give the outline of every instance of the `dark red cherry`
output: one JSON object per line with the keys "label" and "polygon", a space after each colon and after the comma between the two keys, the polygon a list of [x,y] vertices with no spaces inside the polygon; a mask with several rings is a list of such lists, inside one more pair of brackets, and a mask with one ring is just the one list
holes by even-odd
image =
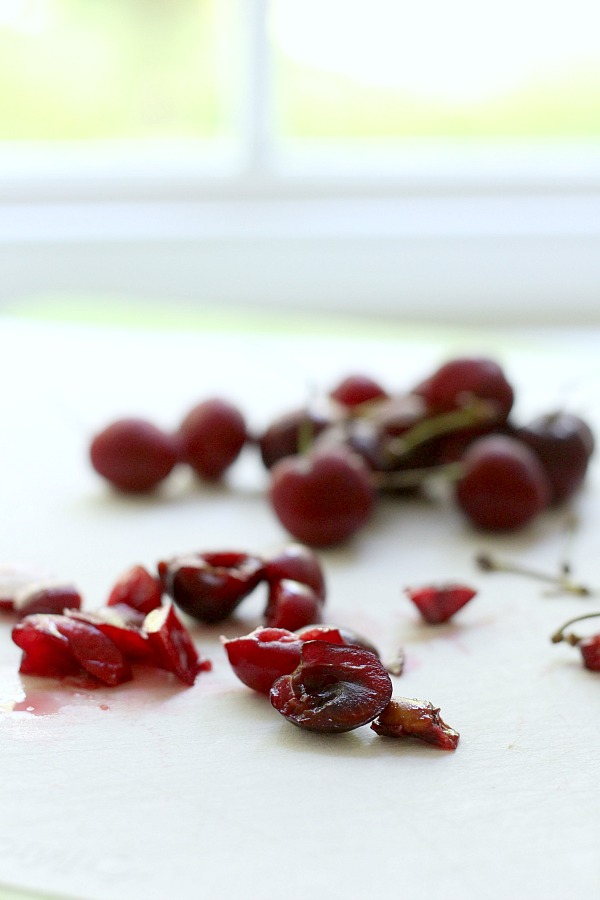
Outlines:
{"label": "dark red cherry", "polygon": [[372,401],[385,399],[388,395],[384,388],[376,381],[367,375],[361,374],[354,374],[346,377],[330,392],[330,397],[345,407],[352,409],[364,403]]}
{"label": "dark red cherry", "polygon": [[320,599],[324,601],[326,593],[325,579],[321,564],[316,554],[310,548],[300,544],[289,544],[281,550],[265,559],[265,577],[269,584],[273,584],[282,579],[291,579],[311,587]]}
{"label": "dark red cherry", "polygon": [[415,388],[413,392],[423,397],[432,411],[439,412],[448,411],[463,406],[473,397],[490,401],[496,407],[498,420],[505,420],[512,408],[514,397],[513,389],[507,380],[501,367],[493,360],[483,357],[460,357],[447,362],[434,372],[430,377]]}
{"label": "dark red cherry", "polygon": [[315,451],[304,456],[290,457],[279,461],[273,468],[269,495],[274,511],[285,528],[299,541],[310,546],[328,546],[344,542],[367,522],[373,509],[375,496],[370,477],[370,471],[359,456],[342,448],[329,450]]}
{"label": "dark red cherry", "polygon": [[539,457],[550,481],[552,489],[552,501],[557,504],[565,501],[577,491],[583,482],[594,447],[594,437],[588,425],[578,416],[564,412],[559,412],[539,417],[529,424],[516,430],[516,437],[528,445]]}
{"label": "dark red cherry", "polygon": [[183,555],[159,563],[158,570],[161,582],[165,591],[184,612],[205,623],[217,623],[227,618],[245,597],[252,592],[264,576],[264,564],[262,560],[247,553],[223,551]]}
{"label": "dark red cherry", "polygon": [[119,577],[112,589],[107,602],[107,606],[111,606],[124,604],[137,610],[145,615],[161,605],[163,591],[160,580],[151,574],[142,565],[136,565],[129,569]]}
{"label": "dark red cherry", "polygon": [[339,419],[339,414],[332,406],[323,408],[303,408],[289,412],[275,419],[258,438],[258,445],[263,463],[266,468],[271,469],[275,463],[284,458],[296,455],[308,449],[317,436]]}
{"label": "dark red cherry", "polygon": [[445,584],[443,585],[431,585],[414,588],[406,588],[405,593],[418,609],[424,620],[431,624],[438,624],[448,621],[452,616],[475,596],[477,591],[467,586],[459,584]]}
{"label": "dark red cherry", "polygon": [[371,725],[372,729],[381,736],[400,738],[416,738],[446,750],[455,750],[460,737],[458,732],[446,725],[440,717],[440,710],[427,701],[423,701],[406,698],[394,698]]}
{"label": "dark red cherry", "polygon": [[193,642],[189,633],[177,616],[171,602],[154,610],[147,615],[144,621],[143,629],[147,635],[153,650],[156,663],[159,667],[175,674],[180,681],[189,686],[194,684],[198,672],[207,668],[206,664],[201,662]]}
{"label": "dark red cherry", "polygon": [[247,439],[247,433],[245,419],[239,410],[229,402],[218,398],[211,398],[197,405],[190,411],[181,424],[177,434],[179,443],[181,460],[189,464],[200,478],[211,481],[219,480],[238,457]]}
{"label": "dark red cherry", "polygon": [[291,723],[308,730],[324,733],[346,732],[372,721],[387,706],[392,694],[392,684],[387,672],[379,660],[371,653],[356,647],[346,647],[322,641],[310,641],[303,644],[300,662],[295,672],[277,679],[270,691],[271,704]]}
{"label": "dark red cherry", "polygon": [[305,584],[289,579],[281,579],[271,585],[265,615],[265,624],[270,627],[283,628],[293,631],[308,625],[317,623],[321,621],[322,601],[312,588]]}
{"label": "dark red cherry", "polygon": [[98,434],[91,443],[90,456],[94,469],[117,489],[124,492],[147,492],[153,489],[169,475],[177,461],[177,449],[173,438],[160,430],[151,423],[141,419],[128,418],[116,421]]}
{"label": "dark red cherry", "polygon": [[498,531],[516,529],[527,524],[548,505],[551,496],[550,485],[543,467],[535,453],[520,441],[500,434],[477,439],[470,447],[463,458],[464,473],[456,486],[456,498],[460,507],[474,525],[479,528]]}

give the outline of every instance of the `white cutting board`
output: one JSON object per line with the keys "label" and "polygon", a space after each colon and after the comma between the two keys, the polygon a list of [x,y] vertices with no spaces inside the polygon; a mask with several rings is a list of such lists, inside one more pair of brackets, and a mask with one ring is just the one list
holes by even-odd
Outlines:
{"label": "white cutting board", "polygon": [[[20,652],[10,641],[10,618],[0,621],[0,842],[0,882],[8,888],[89,900],[166,900],[170,898],[281,900],[406,897],[412,900],[600,899],[600,675],[583,670],[576,649],[550,645],[549,634],[569,617],[600,606],[594,598],[544,597],[541,586],[513,576],[478,574],[472,560],[477,549],[490,549],[548,570],[557,569],[564,546],[564,513],[552,513],[518,536],[477,536],[447,503],[385,502],[351,546],[321,554],[329,586],[327,619],[363,631],[389,658],[404,644],[407,671],[394,681],[395,693],[433,701],[462,736],[456,753],[379,738],[368,728],[334,738],[305,733],[285,722],[264,699],[243,688],[228,667],[218,636],[245,632],[257,625],[265,598],[259,591],[242,606],[237,620],[215,628],[191,627],[198,645],[215,667],[186,689],[163,673],[141,673],[122,688],[90,690],[17,675]],[[119,415],[145,415],[172,428],[194,402],[218,393],[240,403],[255,428],[356,369],[381,378],[393,389],[405,389],[454,352],[491,353],[501,358],[516,388],[521,416],[545,411],[566,400],[600,429],[595,334],[545,335],[426,332],[362,338],[340,323],[339,334],[164,332],[4,320],[1,326],[0,554],[3,560],[44,564],[81,587],[88,609],[103,603],[116,576],[135,562],[152,566],[161,558],[186,550],[245,549],[260,552],[282,544],[286,537],[263,498],[267,477],[249,449],[222,487],[203,488],[177,476],[157,499],[127,499],[113,496],[90,469],[85,455],[91,433]],[[467,581],[481,592],[448,626],[421,626],[401,588],[441,580]],[[596,465],[575,507],[582,522],[571,551],[577,577],[599,586],[600,500]]]}

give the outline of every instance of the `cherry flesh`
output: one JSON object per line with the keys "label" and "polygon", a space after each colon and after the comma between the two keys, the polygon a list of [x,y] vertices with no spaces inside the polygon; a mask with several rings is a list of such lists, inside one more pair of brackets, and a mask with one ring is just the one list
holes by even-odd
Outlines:
{"label": "cherry flesh", "polygon": [[106,606],[112,606],[124,604],[139,611],[145,615],[161,605],[163,591],[160,580],[148,572],[146,568],[140,565],[136,565],[129,569],[119,577],[111,591]]}
{"label": "cherry flesh", "polygon": [[350,731],[375,719],[388,704],[392,694],[392,685],[389,675],[379,660],[371,653],[357,647],[342,646],[322,641],[309,641],[302,646],[300,663],[293,673],[283,676],[275,681],[270,693],[271,703],[287,720],[301,728],[321,733],[337,733]]}
{"label": "cherry flesh", "polygon": [[464,473],[456,486],[456,498],[460,507],[473,524],[482,529],[499,531],[519,528],[527,524],[549,504],[551,494],[549,481],[538,458],[532,450],[516,439],[501,435],[492,435],[481,438],[474,442],[463,457]]}
{"label": "cherry flesh", "polygon": [[317,451],[302,457],[289,457],[278,462],[273,468],[269,495],[272,506],[281,523],[296,539],[307,545],[323,547],[341,543],[349,538],[367,522],[373,509],[375,496],[368,469],[360,457],[342,448]]}
{"label": "cherry flesh", "polygon": [[178,618],[171,603],[167,603],[162,607],[154,610],[146,616],[143,627],[153,649],[157,666],[175,674],[180,681],[189,686],[193,685],[199,670],[207,668],[206,664],[201,662],[190,635]]}
{"label": "cherry flesh", "polygon": [[23,652],[19,670],[21,674],[35,676],[56,677],[81,674],[82,668],[74,656],[67,638],[60,633],[51,615],[40,614],[27,617],[12,628],[12,640]]}
{"label": "cherry flesh", "polygon": [[208,624],[219,622],[227,618],[245,597],[252,592],[264,576],[264,562],[260,559],[247,553],[223,551],[179,556],[167,561],[161,561],[158,566],[159,576],[164,590],[183,611],[200,621]]}
{"label": "cherry flesh", "polygon": [[600,635],[594,635],[583,639],[579,642],[578,646],[582,655],[584,666],[591,671],[600,671]]}
{"label": "cherry flesh", "polygon": [[427,379],[415,388],[413,392],[423,397],[432,411],[438,412],[447,411],[461,407],[472,397],[488,400],[494,405],[498,421],[506,420],[513,404],[514,393],[501,368],[494,360],[482,357],[461,357],[450,361],[441,366]]}
{"label": "cherry flesh", "polygon": [[569,499],[579,488],[583,482],[594,447],[594,438],[589,426],[579,417],[568,413],[560,412],[539,417],[529,424],[518,429],[515,435],[533,450],[541,461],[552,487],[552,502],[559,504]]}
{"label": "cherry flesh", "polygon": [[269,592],[267,607],[265,613],[265,624],[270,627],[283,628],[293,631],[308,625],[320,622],[321,618],[322,603],[319,597],[311,587],[294,580],[283,578],[271,585]]}
{"label": "cherry flesh", "polygon": [[217,398],[211,398],[195,406],[186,416],[180,426],[177,435],[179,443],[181,460],[190,465],[200,478],[210,481],[219,480],[238,457],[247,439],[247,431],[244,417],[238,409],[227,401]]}
{"label": "cherry flesh", "polygon": [[174,440],[151,423],[142,419],[129,418],[116,421],[103,430],[93,439],[90,449],[90,457],[94,469],[117,489],[124,492],[147,492],[152,490],[170,474],[177,461],[177,450]]}
{"label": "cherry flesh", "polygon": [[156,664],[153,648],[143,627],[144,615],[130,607],[123,605],[113,605],[90,611],[67,610],[66,615],[77,620],[82,621],[94,626],[114,643],[128,661],[138,663]]}
{"label": "cherry flesh", "polygon": [[405,593],[418,609],[423,619],[432,625],[446,622],[459,610],[476,595],[477,591],[467,586],[458,584],[445,584],[443,585],[433,585],[414,588],[406,588]]}
{"label": "cherry flesh", "polygon": [[440,710],[434,707],[430,702],[406,698],[394,698],[371,724],[371,728],[378,734],[382,736],[398,738],[416,738],[445,750],[455,750],[460,737],[459,733],[444,723],[439,714]]}

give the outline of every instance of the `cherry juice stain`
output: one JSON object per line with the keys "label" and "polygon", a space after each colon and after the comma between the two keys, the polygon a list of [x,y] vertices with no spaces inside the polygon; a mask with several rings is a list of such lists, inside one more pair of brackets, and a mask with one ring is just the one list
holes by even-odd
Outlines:
{"label": "cherry juice stain", "polygon": [[108,710],[109,706],[103,703],[97,704],[98,699],[94,692],[97,685],[91,684],[88,678],[74,678],[68,677],[51,686],[38,686],[33,684],[29,685],[26,678],[22,679],[23,698],[5,705],[5,712],[12,712],[27,713],[34,716],[48,716],[57,714],[66,706],[86,706],[97,705],[100,709]]}

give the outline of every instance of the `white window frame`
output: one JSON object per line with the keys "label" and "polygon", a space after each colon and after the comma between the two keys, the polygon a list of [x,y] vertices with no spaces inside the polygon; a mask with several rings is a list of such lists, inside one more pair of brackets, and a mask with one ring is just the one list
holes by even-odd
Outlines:
{"label": "white window frame", "polygon": [[600,143],[592,141],[387,141],[341,155],[333,142],[302,142],[281,152],[275,141],[267,24],[268,0],[242,0],[246,58],[239,147],[216,142],[156,143],[141,165],[136,142],[89,143],[81,146],[32,144],[0,146],[0,302],[57,293],[112,294],[244,305],[352,311],[439,321],[600,323]]}

